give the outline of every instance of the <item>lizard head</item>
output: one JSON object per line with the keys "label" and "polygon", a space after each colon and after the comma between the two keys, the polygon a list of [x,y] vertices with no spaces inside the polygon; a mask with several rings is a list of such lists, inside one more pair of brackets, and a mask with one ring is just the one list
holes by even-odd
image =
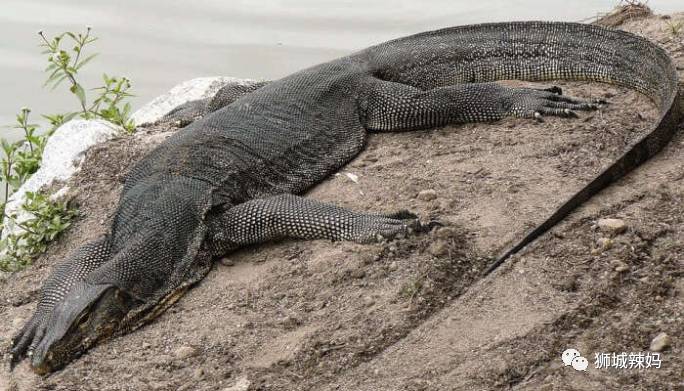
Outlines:
{"label": "lizard head", "polygon": [[61,368],[81,355],[95,344],[110,337],[122,328],[122,320],[129,311],[137,306],[136,300],[125,292],[113,286],[90,286],[83,284],[78,290],[73,300],[65,302],[61,311],[54,312],[55,316],[51,317],[49,326],[39,344],[31,353],[31,367],[37,373],[43,375]]}

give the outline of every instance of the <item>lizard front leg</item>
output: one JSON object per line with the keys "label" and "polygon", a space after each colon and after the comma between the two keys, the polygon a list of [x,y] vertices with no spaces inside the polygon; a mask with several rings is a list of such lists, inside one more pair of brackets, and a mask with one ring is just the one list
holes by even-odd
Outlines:
{"label": "lizard front leg", "polygon": [[[42,287],[40,299],[35,312],[30,319],[13,339],[11,353],[11,367],[15,365],[26,355],[32,356],[32,364],[37,371],[44,372],[40,370],[44,357],[41,353],[34,355],[34,350],[43,342],[60,338],[58,334],[66,330],[81,313],[78,308],[84,308],[97,298],[108,287],[104,286],[89,286],[83,282],[88,274],[110,260],[110,245],[107,237],[102,237],[85,245],[78,250],[64,263],[57,265]],[[67,303],[67,297],[78,299]]]}
{"label": "lizard front leg", "polygon": [[218,255],[239,247],[284,238],[311,239],[348,240],[363,243],[390,238],[416,230],[429,229],[437,223],[421,225],[414,214],[404,211],[386,214],[360,213],[326,203],[289,194],[285,194],[268,198],[252,200],[212,215],[207,218],[208,232],[208,243]]}

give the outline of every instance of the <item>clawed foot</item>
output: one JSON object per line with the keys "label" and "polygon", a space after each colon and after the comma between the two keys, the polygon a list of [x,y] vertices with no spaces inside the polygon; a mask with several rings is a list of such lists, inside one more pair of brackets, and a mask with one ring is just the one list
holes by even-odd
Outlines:
{"label": "clawed foot", "polygon": [[[81,247],[64,262],[58,265],[43,285],[41,296],[36,312],[12,340],[10,368],[13,368],[25,357],[30,359],[33,370],[40,374],[46,373],[65,365],[89,346],[88,339],[92,341],[98,336],[88,322],[93,319],[105,320],[101,315],[93,318],[89,316],[91,307],[111,285],[107,284],[85,283],[85,276],[109,260],[109,244],[106,237],[102,237]],[[107,313],[111,313],[117,306],[107,303]],[[99,327],[96,331],[101,332],[107,327]]]}
{"label": "clawed foot", "polygon": [[432,221],[422,224],[416,215],[406,210],[402,210],[391,214],[371,215],[361,215],[358,217],[357,230],[358,237],[354,240],[361,243],[366,243],[376,241],[390,240],[395,238],[404,237],[415,232],[427,232],[443,224],[436,221]]}
{"label": "clawed foot", "polygon": [[[107,319],[106,315],[112,314],[122,300],[110,300],[104,305],[106,309],[95,315],[90,311],[94,305],[111,286],[105,285],[92,285],[82,282],[78,282],[64,299],[55,304],[53,308],[48,311],[40,308],[13,339],[11,353],[10,366],[12,370],[24,356],[30,359],[32,369],[37,373],[42,375],[62,367],[89,348],[94,341],[102,337],[115,323],[112,319]],[[110,324],[104,324],[106,320]]]}
{"label": "clawed foot", "polygon": [[33,315],[33,316],[24,326],[20,332],[14,336],[10,353],[10,369],[13,370],[20,360],[27,356],[33,356],[33,351],[39,342],[41,341],[47,327],[47,317],[44,313],[38,312]]}
{"label": "clawed foot", "polygon": [[563,95],[561,87],[553,86],[552,87],[543,89],[519,88],[513,89],[512,103],[509,110],[509,114],[516,117],[529,118],[542,122],[544,116],[574,117],[578,117],[576,111],[580,110],[585,111],[600,109],[601,105],[607,104],[607,100],[599,99],[585,100]]}

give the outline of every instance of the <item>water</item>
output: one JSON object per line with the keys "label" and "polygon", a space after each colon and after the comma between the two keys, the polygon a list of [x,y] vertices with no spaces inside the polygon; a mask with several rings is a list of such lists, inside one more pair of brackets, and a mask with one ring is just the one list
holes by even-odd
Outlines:
{"label": "water", "polygon": [[[526,20],[534,19],[578,21],[612,9],[618,0],[586,0],[579,2],[540,0],[481,0],[477,2],[456,0],[416,1],[366,1],[350,0],[327,2],[310,0],[284,1],[269,0],[257,2],[242,0],[197,0],[190,2],[178,0],[120,0],[116,1],[34,0],[2,0],[0,7],[0,125],[13,123],[15,113],[23,106],[30,106],[34,113],[52,113],[76,109],[78,102],[61,88],[53,92],[43,89],[45,58],[40,54],[38,30],[44,30],[49,36],[66,30],[81,31],[89,24],[99,38],[94,49],[102,54],[85,69],[83,80],[87,86],[93,87],[100,83],[101,72],[127,76],[134,82],[134,109],[181,81],[199,76],[218,75],[269,79],[281,77],[302,68],[338,57],[358,49],[396,37],[447,26],[490,21]],[[683,11],[681,0],[650,0],[649,5],[660,13]],[[18,135],[12,130],[0,129],[3,137],[13,139]]]}

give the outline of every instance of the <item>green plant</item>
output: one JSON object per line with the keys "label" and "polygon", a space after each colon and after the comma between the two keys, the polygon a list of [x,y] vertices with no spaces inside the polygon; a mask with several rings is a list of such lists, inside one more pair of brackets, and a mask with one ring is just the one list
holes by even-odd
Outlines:
{"label": "green plant", "polygon": [[401,288],[399,292],[399,296],[408,300],[412,302],[416,295],[419,294],[423,287],[423,282],[420,278],[416,278],[412,280],[405,283]]}
{"label": "green plant", "polygon": [[679,35],[682,30],[684,27],[684,21],[676,21],[678,22],[671,21],[667,21],[666,23],[668,32],[672,37]]}
{"label": "green plant", "polygon": [[[92,36],[89,26],[85,33],[65,32],[49,39],[42,31],[38,33],[43,41],[44,53],[48,55],[48,65],[45,70],[49,75],[44,85],[54,89],[66,79],[70,85],[69,90],[77,97],[81,110],[62,114],[42,115],[51,125],[47,131],[39,131],[37,124],[29,123],[28,117],[31,110],[27,108],[22,108],[16,118],[16,124],[13,128],[23,130],[24,138],[12,144],[3,138],[0,143],[5,156],[1,163],[0,178],[5,184],[5,199],[39,169],[43,151],[48,139],[56,129],[64,123],[78,116],[85,119],[99,117],[121,126],[129,133],[135,131],[135,126],[130,117],[132,105],[124,100],[132,96],[129,92],[132,83],[125,77],[113,77],[103,74],[103,85],[92,90],[97,92],[94,101],[89,105],[85,89],[78,80],[79,71],[98,54],[85,55],[86,47],[98,39]],[[61,49],[67,40],[73,47],[68,50]]]}
{"label": "green plant", "polygon": [[[5,199],[0,205],[0,233],[7,221],[11,220],[22,229],[0,241],[0,269],[5,271],[18,270],[29,264],[36,255],[44,251],[48,243],[68,226],[77,212],[62,201],[54,201],[44,194],[27,192],[25,201],[22,205],[22,209],[30,214],[31,218],[22,222],[17,221],[16,216],[9,216],[5,213],[7,200],[10,194],[15,191],[33,174],[40,168],[43,153],[48,139],[59,126],[72,119],[78,117],[86,119],[101,118],[121,126],[125,131],[132,133],[136,127],[130,118],[131,106],[126,100],[132,96],[129,91],[131,87],[130,81],[124,77],[111,77],[104,73],[102,86],[91,89],[94,93],[94,99],[89,102],[86,90],[79,80],[79,71],[98,54],[86,54],[86,48],[98,38],[91,36],[91,28],[87,28],[85,33],[66,32],[49,39],[42,31],[38,33],[43,41],[41,45],[48,57],[47,79],[44,85],[53,89],[65,81],[69,84],[69,90],[77,99],[80,107],[79,111],[50,115],[43,115],[50,125],[46,130],[40,130],[38,125],[29,121],[30,108],[22,108],[16,118],[16,123],[12,128],[23,130],[23,138],[13,143],[0,137],[0,146],[4,155],[0,165],[0,180],[4,181]],[[72,47],[63,50],[63,45]]]}
{"label": "green plant", "polygon": [[[69,113],[70,116],[78,115],[86,119],[99,117],[121,126],[128,132],[134,132],[135,126],[130,117],[131,107],[129,103],[123,103],[124,99],[133,96],[128,92],[132,83],[125,77],[117,78],[103,74],[104,86],[94,88],[98,93],[92,104],[88,104],[86,90],[78,80],[79,70],[97,56],[97,52],[83,57],[86,47],[98,38],[90,36],[92,28],[88,27],[85,33],[66,32],[49,39],[42,31],[38,33],[44,42],[41,46],[45,48],[43,53],[47,54],[49,64],[45,71],[50,73],[44,85],[54,89],[66,79],[70,85],[68,90],[77,97],[82,111],[75,113]],[[62,49],[62,44],[68,38],[74,46],[69,50]]]}
{"label": "green plant", "polygon": [[11,220],[23,230],[15,234],[9,235],[0,242],[2,253],[0,260],[0,271],[15,271],[23,268],[30,264],[35,257],[45,251],[48,243],[54,240],[59,234],[70,226],[72,220],[78,213],[76,209],[69,206],[67,201],[52,201],[46,194],[27,192],[22,208],[33,216],[20,223],[15,215],[11,216],[4,215],[4,221]]}
{"label": "green plant", "polygon": [[18,177],[19,182],[22,183],[31,175],[37,171],[40,166],[42,155],[48,138],[51,133],[36,134],[36,130],[38,129],[38,125],[29,123],[28,117],[30,112],[30,108],[22,108],[16,118],[17,124],[14,128],[23,130],[24,134],[24,139],[20,140],[16,152],[15,171]]}
{"label": "green plant", "polygon": [[13,128],[23,130],[24,136],[25,137],[13,143],[8,142],[5,138],[0,139],[0,145],[4,154],[4,158],[1,163],[0,178],[5,184],[5,203],[11,192],[15,191],[34,173],[39,169],[44,149],[48,139],[56,127],[63,122],[63,116],[56,116],[51,120],[48,118],[53,126],[49,131],[41,133],[37,133],[38,125],[30,123],[28,117],[31,110],[27,108],[22,108],[20,112],[16,117],[16,124]]}

